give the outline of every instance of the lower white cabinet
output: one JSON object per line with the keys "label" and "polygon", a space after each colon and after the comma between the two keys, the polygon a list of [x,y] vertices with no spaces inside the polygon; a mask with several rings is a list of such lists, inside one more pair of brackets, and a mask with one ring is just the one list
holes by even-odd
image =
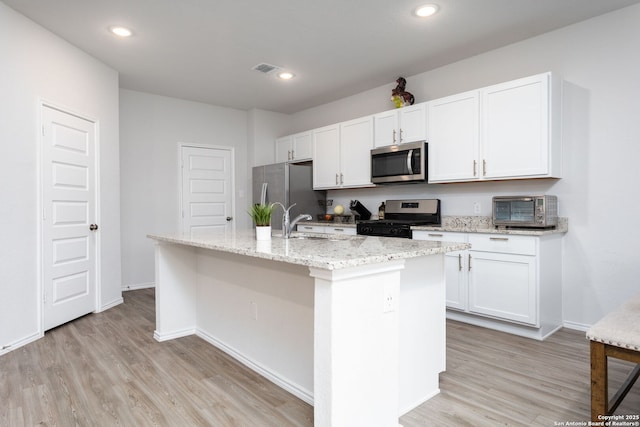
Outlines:
{"label": "lower white cabinet", "polygon": [[309,225],[297,224],[297,231],[301,232],[312,233],[332,234],[355,235],[358,233],[355,227],[343,227],[335,225],[333,226],[327,226]]}
{"label": "lower white cabinet", "polygon": [[561,234],[539,236],[469,233],[435,233],[423,231],[413,231],[413,239],[447,241],[466,241],[472,245],[468,250],[447,254],[445,262],[448,317],[454,319],[538,339],[544,339],[562,326],[561,251]]}

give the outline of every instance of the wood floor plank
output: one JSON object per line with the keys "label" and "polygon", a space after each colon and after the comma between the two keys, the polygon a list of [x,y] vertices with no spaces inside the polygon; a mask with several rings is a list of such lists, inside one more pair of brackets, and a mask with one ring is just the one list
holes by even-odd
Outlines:
{"label": "wood floor plank", "polygon": [[[102,313],[89,315],[47,332],[44,338],[0,357],[0,426],[179,426],[313,426],[313,408],[245,367],[198,337],[191,336],[161,343],[153,339],[155,324],[155,295],[152,289],[125,292],[125,303]],[[447,371],[441,375],[441,393],[400,418],[404,427],[441,426],[554,426],[555,422],[588,421],[590,413],[589,344],[582,332],[562,329],[543,343],[449,320],[447,324]],[[621,384],[634,365],[621,361],[610,361],[609,381],[611,388]],[[640,387],[637,383],[618,409],[617,414],[640,414]]]}

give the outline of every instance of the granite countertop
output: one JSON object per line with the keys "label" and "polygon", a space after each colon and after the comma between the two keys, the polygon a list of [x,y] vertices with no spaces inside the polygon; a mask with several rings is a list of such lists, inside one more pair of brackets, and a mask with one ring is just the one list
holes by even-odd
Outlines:
{"label": "granite countertop", "polygon": [[[521,235],[540,236],[559,233],[564,233],[568,232],[568,218],[563,217],[558,219],[559,225],[554,229],[511,229],[497,228],[493,226],[491,217],[473,216],[442,216],[442,226],[414,226],[410,228],[415,231],[430,231],[453,232],[480,233],[494,234]],[[357,224],[351,223],[336,223],[328,221],[308,221],[310,222],[299,223],[300,225],[319,226],[338,226],[342,228],[355,228]]]}
{"label": "granite countertop", "polygon": [[471,245],[464,243],[436,242],[368,236],[325,235],[313,233],[293,233],[292,238],[287,239],[274,235],[270,241],[256,241],[253,230],[205,235],[193,237],[181,234],[169,235],[147,235],[156,241],[208,249],[323,269],[332,270],[374,264],[394,260],[406,259],[466,249]]}

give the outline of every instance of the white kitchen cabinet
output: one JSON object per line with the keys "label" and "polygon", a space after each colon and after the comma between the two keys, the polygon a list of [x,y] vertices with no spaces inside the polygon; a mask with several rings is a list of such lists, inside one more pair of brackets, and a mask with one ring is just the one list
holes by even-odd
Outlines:
{"label": "white kitchen cabinet", "polygon": [[297,224],[297,231],[309,233],[335,234],[350,235],[357,235],[357,229],[354,227],[349,227],[334,225],[328,226],[309,225]]}
{"label": "white kitchen cabinet", "polygon": [[278,138],[275,143],[275,159],[276,163],[285,162],[307,161],[312,159],[313,149],[313,139],[311,131],[308,131]]}
{"label": "white kitchen cabinet", "polygon": [[537,289],[535,256],[529,255],[521,255],[487,252],[481,252],[469,250],[469,284],[468,307],[469,312],[532,325],[536,326],[538,321],[537,314],[537,302],[536,293]]}
{"label": "white kitchen cabinet", "polygon": [[[445,254],[445,274],[446,296],[446,304],[447,308],[459,310],[466,310],[468,303],[468,250],[449,252]],[[467,235],[463,233],[423,231],[413,231],[413,239],[420,240],[458,242],[467,243]]]}
{"label": "white kitchen cabinet", "polygon": [[369,116],[318,129],[313,131],[314,189],[352,188],[372,186],[371,177],[370,151],[373,147],[373,118]]}
{"label": "white kitchen cabinet", "polygon": [[414,231],[413,239],[444,241],[466,241],[472,245],[467,251],[452,252],[445,257],[446,298],[449,318],[536,339],[544,339],[562,326],[561,252],[561,234],[541,236],[527,236],[502,234],[458,233]]}
{"label": "white kitchen cabinet", "polygon": [[428,102],[429,142],[429,182],[439,182],[560,177],[561,153],[559,80],[550,73],[544,73]]}
{"label": "white kitchen cabinet", "polygon": [[426,140],[426,103],[420,103],[409,106],[380,113],[374,115],[374,146],[375,148],[403,143],[413,142]]}
{"label": "white kitchen cabinet", "polygon": [[427,103],[427,108],[429,124],[428,138],[429,144],[428,166],[429,182],[446,182],[474,180],[478,178],[479,122],[479,91],[471,91],[436,100]]}

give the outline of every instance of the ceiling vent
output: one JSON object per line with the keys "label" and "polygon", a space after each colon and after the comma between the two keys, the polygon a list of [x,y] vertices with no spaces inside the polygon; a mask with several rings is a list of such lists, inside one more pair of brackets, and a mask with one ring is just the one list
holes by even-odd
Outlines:
{"label": "ceiling vent", "polygon": [[265,63],[261,63],[255,66],[254,65],[253,70],[258,71],[265,74],[270,74],[280,69],[280,67],[273,65]]}

